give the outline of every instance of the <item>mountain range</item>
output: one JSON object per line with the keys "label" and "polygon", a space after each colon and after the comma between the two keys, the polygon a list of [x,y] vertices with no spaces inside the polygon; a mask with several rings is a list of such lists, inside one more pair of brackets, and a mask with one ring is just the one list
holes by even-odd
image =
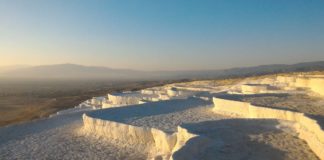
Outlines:
{"label": "mountain range", "polygon": [[190,71],[144,71],[125,69],[114,69],[106,67],[90,66],[86,66],[74,64],[60,64],[52,65],[30,66],[20,66],[4,67],[0,67],[0,78],[27,79],[97,79],[122,80],[148,80],[171,79],[200,79],[221,78],[232,77],[247,76],[268,74],[275,73],[291,72],[314,71],[324,71],[324,61],[313,62],[299,63],[290,65],[280,64],[269,65],[265,65],[250,67],[235,68],[220,70],[212,70]]}

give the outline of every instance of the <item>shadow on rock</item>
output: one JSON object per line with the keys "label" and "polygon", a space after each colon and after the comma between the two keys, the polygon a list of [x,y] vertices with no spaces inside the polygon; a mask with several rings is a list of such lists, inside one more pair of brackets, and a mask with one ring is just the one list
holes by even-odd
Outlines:
{"label": "shadow on rock", "polygon": [[[259,135],[265,133],[278,133],[283,132],[275,127],[280,123],[276,120],[268,119],[255,119],[251,120],[243,119],[228,119],[230,120],[209,121],[191,124],[186,124],[182,126],[187,129],[192,133],[199,135],[199,137],[194,138],[187,142],[186,145],[174,154],[173,158],[177,160],[204,159],[209,160],[213,159],[226,160],[244,160],[242,159],[257,160],[261,159],[263,160],[284,159],[285,153],[280,150],[275,148],[268,144],[256,141],[251,139],[251,136]],[[199,144],[205,144],[203,145],[197,145]]]}
{"label": "shadow on rock", "polygon": [[317,122],[323,131],[324,129],[324,116],[322,115],[318,115],[308,114],[304,114],[307,116],[310,118],[311,118],[317,121]]}

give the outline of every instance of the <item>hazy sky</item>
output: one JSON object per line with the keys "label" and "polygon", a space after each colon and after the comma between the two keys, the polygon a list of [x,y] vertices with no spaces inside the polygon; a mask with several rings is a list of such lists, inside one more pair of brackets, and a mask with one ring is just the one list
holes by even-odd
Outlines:
{"label": "hazy sky", "polygon": [[208,1],[198,0],[90,0],[0,0],[0,66],[4,65],[25,64],[32,65],[47,64],[70,63],[105,66],[116,68],[126,68],[150,70],[203,69],[217,69],[264,64],[283,63],[289,63],[324,60],[324,0],[242,0],[238,1],[232,0],[212,0]]}

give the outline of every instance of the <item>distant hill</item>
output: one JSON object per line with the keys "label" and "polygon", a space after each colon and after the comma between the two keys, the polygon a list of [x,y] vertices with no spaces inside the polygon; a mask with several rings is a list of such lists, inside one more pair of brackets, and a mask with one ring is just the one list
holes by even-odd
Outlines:
{"label": "distant hill", "polygon": [[277,73],[292,72],[315,71],[324,71],[324,61],[317,62],[313,62],[301,63],[290,65],[281,64],[269,65],[265,65],[252,67],[236,68],[221,70],[212,70],[190,71],[142,71],[123,69],[113,69],[105,67],[87,66],[72,64],[45,65],[32,67],[23,67],[13,68],[5,70],[0,68],[0,78],[41,79],[98,79],[121,80],[146,80],[169,79],[199,79],[220,78],[233,77],[248,76],[268,74]]}
{"label": "distant hill", "polygon": [[124,69],[111,69],[106,67],[88,66],[79,65],[73,64],[58,64],[56,65],[43,65],[39,66],[22,68],[8,71],[0,74],[1,77],[10,78],[16,78],[39,79],[128,79],[132,77],[137,77],[137,74],[142,73],[141,71],[128,70]]}
{"label": "distant hill", "polygon": [[15,70],[20,69],[31,67],[32,66],[24,65],[14,65],[12,66],[0,66],[0,74],[3,73]]}
{"label": "distant hill", "polygon": [[312,62],[300,63],[289,65],[282,64],[266,65],[257,66],[253,67],[235,68],[222,70],[212,71],[203,71],[199,73],[196,73],[200,75],[194,75],[197,76],[208,78],[221,77],[219,78],[228,77],[233,77],[250,76],[279,73],[296,72],[317,71],[324,71],[324,61],[318,61],[316,62]]}

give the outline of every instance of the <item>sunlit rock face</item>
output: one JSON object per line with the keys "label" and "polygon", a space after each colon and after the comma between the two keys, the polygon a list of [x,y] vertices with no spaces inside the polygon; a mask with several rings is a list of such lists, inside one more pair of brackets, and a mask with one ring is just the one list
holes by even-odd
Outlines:
{"label": "sunlit rock face", "polygon": [[108,94],[108,100],[114,105],[123,105],[138,104],[141,99],[140,95],[137,93],[126,93],[124,94]]}
{"label": "sunlit rock face", "polygon": [[245,94],[251,94],[262,93],[266,93],[268,89],[268,85],[256,84],[245,84],[241,86],[242,93]]}
{"label": "sunlit rock face", "polygon": [[179,89],[172,87],[167,86],[163,87],[157,87],[145,89],[139,91],[129,92],[115,93],[107,94],[107,97],[95,97],[90,100],[86,103],[93,106],[93,108],[107,108],[125,106],[139,104],[141,104],[149,102],[155,102],[163,100],[167,100],[181,97],[184,98],[187,96],[182,92],[184,91],[178,90]]}
{"label": "sunlit rock face", "polygon": [[288,86],[293,87],[308,88],[315,92],[316,93],[322,96],[324,96],[324,86],[323,88],[324,81],[324,77],[321,75],[300,75],[298,76],[279,76],[277,77],[277,81],[285,84]]}
{"label": "sunlit rock face", "polygon": [[[165,132],[154,128],[139,127],[125,124],[107,120],[103,120],[91,117],[91,116],[84,114],[83,116],[84,128],[87,132],[91,133],[108,138],[120,140],[130,145],[139,144],[144,144],[150,147],[150,153],[153,154],[148,156],[154,158],[173,159],[173,154],[176,153],[178,157],[192,157],[193,153],[177,153],[177,151],[186,145],[187,141],[195,137],[199,136],[191,133],[190,133],[185,129],[179,126],[178,128],[178,132],[171,134]],[[206,139],[200,138],[196,140],[195,144],[204,144],[208,143]],[[195,146],[197,153],[199,146]]]}

